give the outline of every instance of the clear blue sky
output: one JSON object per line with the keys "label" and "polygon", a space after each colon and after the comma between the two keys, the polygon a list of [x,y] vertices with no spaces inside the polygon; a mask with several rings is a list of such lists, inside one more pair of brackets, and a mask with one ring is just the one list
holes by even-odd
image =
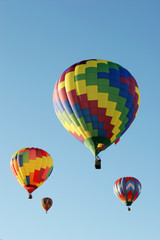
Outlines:
{"label": "clear blue sky", "polygon": [[[160,4],[158,0],[142,0],[138,1],[122,0],[109,1],[105,0],[94,1],[88,0],[62,0],[0,0],[0,79],[1,83],[0,94],[0,107],[1,111],[0,124],[0,215],[0,240],[42,240],[47,239],[64,240],[98,240],[116,240],[135,240],[160,240],[160,207],[159,203],[160,195],[159,188],[160,160],[159,155],[160,117],[159,96],[160,82],[159,77],[160,33],[159,29],[160,19]],[[139,111],[135,120],[117,146],[112,146],[102,153],[102,170],[94,170],[94,158],[90,151],[67,132],[60,123],[54,112],[52,100],[52,95],[55,83],[63,71],[75,62],[91,58],[99,58],[109,60],[120,64],[129,70],[137,81],[140,89],[141,99]],[[10,169],[10,158],[18,150],[24,147],[38,147],[44,149],[52,156],[55,166],[51,176],[41,187],[34,192],[32,201],[27,199],[27,193],[19,184],[14,177]],[[142,182],[142,193],[132,206],[132,211],[128,212],[125,206],[116,197],[113,192],[113,185],[116,179],[123,176],[134,176]],[[46,215],[41,206],[41,199],[46,196],[53,198],[53,208]]]}

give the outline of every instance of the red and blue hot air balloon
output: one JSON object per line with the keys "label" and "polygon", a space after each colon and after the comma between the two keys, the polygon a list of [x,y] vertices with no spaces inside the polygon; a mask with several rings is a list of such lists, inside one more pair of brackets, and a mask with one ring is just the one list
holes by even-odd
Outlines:
{"label": "red and blue hot air balloon", "polygon": [[51,198],[46,197],[42,199],[41,202],[43,208],[44,208],[46,212],[47,214],[47,212],[51,207],[52,206],[53,202]]}
{"label": "red and blue hot air balloon", "polygon": [[[120,200],[126,204],[126,206],[132,206],[130,205],[137,199],[141,192],[141,184],[139,180],[133,177],[125,177],[118,179],[114,184],[113,189],[115,194]],[[128,207],[129,212],[130,210],[130,208]]]}

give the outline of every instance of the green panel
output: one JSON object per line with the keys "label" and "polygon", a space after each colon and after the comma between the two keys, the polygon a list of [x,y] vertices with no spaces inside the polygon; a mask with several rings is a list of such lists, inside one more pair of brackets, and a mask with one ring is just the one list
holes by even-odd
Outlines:
{"label": "green panel", "polygon": [[63,119],[65,119],[70,125],[72,123],[65,110],[62,115]]}
{"label": "green panel", "polygon": [[86,124],[88,129],[88,130],[92,131],[93,130],[92,123],[88,123]]}
{"label": "green panel", "polygon": [[85,80],[85,74],[79,74],[77,75],[74,76],[74,81]]}
{"label": "green panel", "polygon": [[109,69],[108,64],[102,63],[97,63],[97,72],[104,72],[109,73]]}
{"label": "green panel", "polygon": [[85,77],[86,81],[86,86],[95,85],[97,85],[97,71],[96,73],[90,72],[92,73],[86,73]]}
{"label": "green panel", "polygon": [[26,151],[24,152],[23,153],[23,163],[28,163],[29,161],[29,153],[30,152]]}
{"label": "green panel", "polygon": [[108,89],[107,91],[108,87],[109,86],[102,85],[98,85],[98,92],[104,93],[108,93]]}
{"label": "green panel", "polygon": [[121,126],[120,129],[121,134],[125,129],[125,126]]}
{"label": "green panel", "polygon": [[97,81],[98,85],[103,85],[107,87],[109,86],[109,79],[102,78],[98,78]]}
{"label": "green panel", "polygon": [[125,131],[125,126],[128,121],[128,120],[127,116],[123,121],[120,127],[119,128],[122,133],[124,129]]}
{"label": "green panel", "polygon": [[120,111],[121,113],[123,111],[124,105],[119,104],[118,99],[117,101],[116,110]]}
{"label": "green panel", "polygon": [[93,129],[92,123],[88,123],[86,124],[88,129],[91,136],[97,136],[98,134],[98,129]]}
{"label": "green panel", "polygon": [[119,70],[119,68],[117,64],[112,62],[108,62],[109,68],[113,68]]}
{"label": "green panel", "polygon": [[108,93],[113,94],[118,96],[119,94],[120,89],[115,87],[108,87],[107,91],[108,89]]}
{"label": "green panel", "polygon": [[[122,113],[120,117],[120,119],[123,123],[125,116],[126,118],[127,113],[128,115],[129,109],[126,107],[124,107]],[[128,119],[128,118],[127,117],[127,119]]]}
{"label": "green panel", "polygon": [[110,101],[116,102],[117,104],[117,101],[118,95],[114,94],[109,94],[108,99]]}
{"label": "green panel", "polygon": [[97,80],[98,88],[98,92],[107,93],[108,93],[108,90],[107,90],[109,86],[109,79],[99,78]]}
{"label": "green panel", "polygon": [[87,131],[88,130],[87,125],[85,122],[84,118],[82,117],[78,119],[79,122],[84,131]]}
{"label": "green panel", "polygon": [[118,106],[120,104],[124,106],[125,106],[126,102],[126,98],[119,96],[117,100],[118,102]]}
{"label": "green panel", "polygon": [[97,74],[97,67],[87,67],[85,71],[86,71],[86,74],[90,73],[88,74],[92,73]]}
{"label": "green panel", "polygon": [[79,122],[78,122],[76,117],[74,113],[70,114],[69,116],[71,120],[77,128],[78,127],[80,126]]}

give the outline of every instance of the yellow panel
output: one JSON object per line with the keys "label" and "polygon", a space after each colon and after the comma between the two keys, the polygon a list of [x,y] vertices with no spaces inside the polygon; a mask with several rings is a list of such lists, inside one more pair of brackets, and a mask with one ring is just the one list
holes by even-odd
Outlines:
{"label": "yellow panel", "polygon": [[68,92],[74,89],[75,89],[74,74],[74,72],[70,72],[66,74],[65,77],[65,84],[66,92]]}
{"label": "yellow panel", "polygon": [[120,112],[116,110],[115,110],[114,114],[112,118],[111,123],[112,125],[116,125],[116,124],[118,120],[121,115],[121,112]]}
{"label": "yellow panel", "polygon": [[59,90],[65,87],[65,81],[61,82],[58,84],[58,90]]}
{"label": "yellow panel", "polygon": [[98,107],[102,108],[106,108],[107,106],[108,97],[108,93],[102,93],[98,92]]}
{"label": "yellow panel", "polygon": [[107,107],[106,112],[106,116],[111,116],[111,118],[114,114],[117,103],[115,102],[107,101],[107,105],[106,109]]}
{"label": "yellow panel", "polygon": [[117,136],[120,131],[118,128],[117,130],[113,136],[112,136],[110,140],[111,140],[111,143],[116,140]]}
{"label": "yellow panel", "polygon": [[35,160],[29,160],[29,162],[30,166],[29,164],[30,172],[32,172],[32,174],[35,170],[35,163],[36,165]]}
{"label": "yellow panel", "polygon": [[85,74],[85,64],[80,64],[82,65],[77,65],[75,68],[75,75],[84,74]]}
{"label": "yellow panel", "polygon": [[41,168],[44,168],[45,170],[47,163],[47,157],[46,156],[42,156],[42,163]]}
{"label": "yellow panel", "polygon": [[114,132],[114,135],[117,131],[118,129],[119,131],[119,128],[122,123],[122,121],[120,120],[118,120],[115,126],[112,131],[113,134]]}
{"label": "yellow panel", "polygon": [[97,67],[97,62],[98,61],[90,60],[86,62],[86,68],[91,67]]}
{"label": "yellow panel", "polygon": [[90,131],[85,131],[86,137],[88,138],[92,137],[91,136],[89,132]]}
{"label": "yellow panel", "polygon": [[77,128],[81,134],[85,139],[88,138],[86,134],[80,125],[78,128],[77,126]]}
{"label": "yellow panel", "polygon": [[50,168],[52,165],[53,167],[53,161],[51,157],[52,156],[48,156],[47,158],[48,162],[47,164],[49,165],[46,165]]}
{"label": "yellow panel", "polygon": [[70,125],[74,134],[75,131],[80,137],[81,133],[79,131],[79,130],[72,122],[71,125]]}
{"label": "yellow panel", "polygon": [[117,104],[116,102],[111,101],[107,101],[107,108],[111,108],[115,109]]}
{"label": "yellow panel", "polygon": [[70,126],[68,123],[68,122],[63,123],[61,120],[62,125],[66,128],[67,131],[71,131],[74,135],[75,131],[80,137],[80,134],[78,130],[72,122]]}
{"label": "yellow panel", "polygon": [[105,144],[100,143],[96,146],[99,148],[103,146]]}
{"label": "yellow panel", "polygon": [[108,116],[112,117],[114,114],[115,109],[111,108],[107,108],[106,112],[106,116]]}
{"label": "yellow panel", "polygon": [[76,91],[77,95],[80,95],[88,93],[86,91],[86,81],[84,80],[79,80],[81,81],[76,81],[75,83],[76,87]]}
{"label": "yellow panel", "polygon": [[42,182],[38,183],[36,183],[37,188],[38,187],[42,185],[44,183]]}
{"label": "yellow panel", "polygon": [[138,88],[136,87],[135,86],[135,91],[138,95],[139,96],[138,101],[138,106],[140,103],[140,92]]}
{"label": "yellow panel", "polygon": [[30,164],[28,163],[23,163],[23,165],[24,171],[26,176],[28,176],[30,172]]}
{"label": "yellow panel", "polygon": [[98,58],[97,63],[103,63],[108,64],[108,61],[106,60],[99,59]]}
{"label": "yellow panel", "polygon": [[61,122],[62,124],[66,129],[68,132],[70,129],[70,124],[69,126],[68,122],[65,121],[65,124],[62,120]]}
{"label": "yellow panel", "polygon": [[86,86],[87,90],[87,94],[88,100],[98,100],[98,87],[96,86]]}
{"label": "yellow panel", "polygon": [[25,175],[21,176],[23,175],[21,174],[20,169],[17,173],[17,178],[19,183],[23,186],[24,186],[24,183]]}
{"label": "yellow panel", "polygon": [[26,177],[26,173],[24,167],[23,166],[19,168],[19,179],[20,177],[23,182]]}
{"label": "yellow panel", "polygon": [[40,170],[42,163],[42,159],[40,157],[36,157],[36,162],[35,166],[36,170]]}

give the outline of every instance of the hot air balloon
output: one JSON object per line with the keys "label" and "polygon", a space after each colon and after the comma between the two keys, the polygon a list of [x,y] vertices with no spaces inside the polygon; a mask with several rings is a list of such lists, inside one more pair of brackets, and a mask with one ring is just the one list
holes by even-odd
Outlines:
{"label": "hot air balloon", "polygon": [[[120,200],[126,204],[126,206],[130,206],[133,202],[137,199],[141,192],[141,184],[138,179],[137,179],[133,177],[125,177],[118,179],[114,184],[113,189],[115,194]],[[128,207],[129,212],[130,210],[130,208]]]}
{"label": "hot air balloon", "polygon": [[52,199],[47,197],[45,199],[44,197],[41,201],[42,206],[45,210],[46,212],[47,214],[47,212],[51,207],[53,203]]}
{"label": "hot air balloon", "polygon": [[[140,101],[140,92],[136,81],[129,71],[118,64],[110,61],[98,59],[93,59],[89,60],[84,60],[73,65],[64,71],[57,82],[56,82],[53,94],[53,103],[56,114],[60,121],[67,131],[80,141],[87,147],[88,147],[95,157],[102,151],[109,147],[113,143],[125,133],[135,118],[137,113]],[[96,158],[95,165],[96,168],[101,168],[100,159]]]}
{"label": "hot air balloon", "polygon": [[19,183],[26,189],[29,194],[28,198],[31,199],[32,197],[31,193],[34,191],[41,185],[46,181],[52,172],[53,168],[53,161],[51,156],[45,151],[41,149],[37,148],[24,148],[19,150],[12,156],[10,164],[12,172]]}

